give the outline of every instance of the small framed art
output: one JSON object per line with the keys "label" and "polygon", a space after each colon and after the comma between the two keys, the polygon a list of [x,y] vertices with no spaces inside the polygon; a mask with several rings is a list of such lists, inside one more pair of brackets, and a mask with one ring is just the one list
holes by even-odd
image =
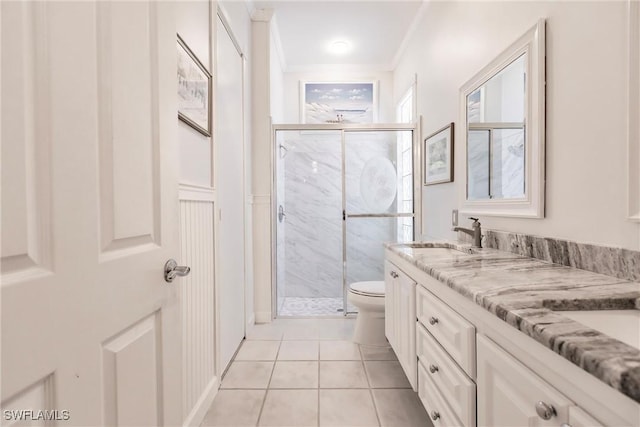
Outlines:
{"label": "small framed art", "polygon": [[177,71],[178,85],[177,89],[178,95],[178,118],[199,132],[207,136],[211,136],[211,120],[210,116],[211,104],[211,96],[212,76],[178,34],[177,37]]}

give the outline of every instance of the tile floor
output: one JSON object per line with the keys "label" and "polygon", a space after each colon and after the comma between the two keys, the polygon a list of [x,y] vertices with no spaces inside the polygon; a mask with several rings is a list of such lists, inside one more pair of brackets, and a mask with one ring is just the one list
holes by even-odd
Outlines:
{"label": "tile floor", "polygon": [[388,348],[358,346],[350,341],[355,321],[348,319],[278,319],[268,325],[256,325],[249,334],[223,378],[221,387],[201,426],[277,426],[281,427],[332,426],[352,427],[361,426],[415,427],[432,425],[416,394],[412,390],[392,350]]}
{"label": "tile floor", "polygon": [[[279,316],[338,316],[342,314],[343,307],[343,298],[317,297],[284,297],[281,302],[278,311]],[[357,313],[357,308],[349,303],[347,309],[349,313]]]}

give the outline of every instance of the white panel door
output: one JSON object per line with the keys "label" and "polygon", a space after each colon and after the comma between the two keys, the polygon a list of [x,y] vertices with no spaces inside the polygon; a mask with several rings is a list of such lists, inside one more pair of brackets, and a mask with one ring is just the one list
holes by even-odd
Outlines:
{"label": "white panel door", "polygon": [[[176,128],[176,40],[171,3],[142,1],[138,2],[4,2],[0,3],[2,78],[2,256],[1,271],[2,407],[18,410],[10,416],[29,426],[35,417],[58,418],[65,425],[175,425],[181,423],[181,331],[177,297],[179,280],[169,285],[162,277],[165,260],[178,256],[177,227]],[[40,410],[59,410],[44,415]]]}
{"label": "white panel door", "polygon": [[244,299],[245,283],[245,259],[244,208],[245,204],[243,130],[243,60],[220,18],[218,18],[216,28],[216,118],[215,122],[216,184],[218,207],[218,253],[217,258],[218,277],[219,343],[220,371],[224,371],[244,337],[245,331]]}

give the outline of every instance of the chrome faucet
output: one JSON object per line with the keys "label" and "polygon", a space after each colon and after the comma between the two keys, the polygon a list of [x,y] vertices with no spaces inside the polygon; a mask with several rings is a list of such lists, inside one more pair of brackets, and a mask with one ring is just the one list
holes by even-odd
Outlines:
{"label": "chrome faucet", "polygon": [[469,219],[473,220],[472,229],[469,229],[461,227],[454,227],[452,231],[459,231],[469,235],[473,237],[474,239],[473,247],[482,248],[481,242],[482,238],[482,234],[481,225],[478,218],[469,217]]}

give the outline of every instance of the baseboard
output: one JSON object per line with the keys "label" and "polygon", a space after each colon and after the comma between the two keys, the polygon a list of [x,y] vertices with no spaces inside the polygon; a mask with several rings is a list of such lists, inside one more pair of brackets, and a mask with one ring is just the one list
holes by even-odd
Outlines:
{"label": "baseboard", "polygon": [[219,387],[219,377],[214,377],[207,386],[189,414],[183,422],[183,427],[193,427],[191,426],[199,427],[202,423],[207,412],[217,394]]}
{"label": "baseboard", "polygon": [[259,324],[260,323],[271,323],[272,319],[270,310],[267,312],[256,312],[255,315],[255,323]]}

